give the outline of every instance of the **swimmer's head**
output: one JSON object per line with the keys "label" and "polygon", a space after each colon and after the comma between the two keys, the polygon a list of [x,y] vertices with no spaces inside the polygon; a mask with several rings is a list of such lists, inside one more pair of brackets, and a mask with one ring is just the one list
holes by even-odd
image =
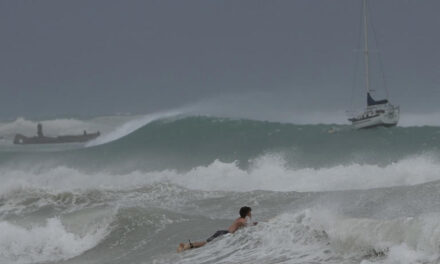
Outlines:
{"label": "swimmer's head", "polygon": [[241,218],[246,218],[247,216],[251,217],[251,210],[253,209],[249,208],[251,207],[245,206],[241,208],[240,209],[239,213]]}

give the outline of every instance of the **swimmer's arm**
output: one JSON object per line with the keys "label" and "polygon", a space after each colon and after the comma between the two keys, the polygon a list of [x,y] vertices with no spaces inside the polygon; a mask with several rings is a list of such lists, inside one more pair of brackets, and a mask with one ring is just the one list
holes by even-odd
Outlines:
{"label": "swimmer's arm", "polygon": [[258,222],[253,222],[248,224],[247,222],[243,222],[241,227],[254,226],[258,224]]}

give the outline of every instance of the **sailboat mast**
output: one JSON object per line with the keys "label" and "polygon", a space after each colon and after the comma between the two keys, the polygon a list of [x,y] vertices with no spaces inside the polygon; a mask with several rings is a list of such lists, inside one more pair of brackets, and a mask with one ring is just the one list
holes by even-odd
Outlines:
{"label": "sailboat mast", "polygon": [[363,4],[364,30],[364,49],[365,77],[365,82],[367,93],[371,92],[370,91],[369,74],[369,60],[368,41],[368,31],[367,12],[367,5],[366,0],[363,0]]}

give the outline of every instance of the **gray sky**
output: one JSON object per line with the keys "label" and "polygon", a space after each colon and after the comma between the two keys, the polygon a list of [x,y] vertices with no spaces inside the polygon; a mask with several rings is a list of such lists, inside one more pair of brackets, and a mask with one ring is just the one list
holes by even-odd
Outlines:
{"label": "gray sky", "polygon": [[[280,106],[284,109],[311,111],[331,111],[346,110],[350,103],[356,57],[354,50],[358,44],[361,1],[346,0],[232,1],[170,1],[60,0],[28,1],[6,0],[0,2],[0,118],[114,114],[119,113],[144,113],[173,108],[205,99],[258,95],[261,104],[268,98],[264,109],[276,110]],[[401,105],[403,112],[440,112],[440,15],[440,0],[385,0],[370,0],[371,15],[392,101]],[[372,61],[373,72],[379,68]]]}

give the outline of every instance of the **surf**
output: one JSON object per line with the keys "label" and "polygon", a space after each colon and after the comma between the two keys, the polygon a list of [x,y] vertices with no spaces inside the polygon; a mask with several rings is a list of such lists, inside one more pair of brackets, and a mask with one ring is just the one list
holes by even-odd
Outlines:
{"label": "surf", "polygon": [[[436,127],[399,127],[366,131],[356,131],[345,125],[325,124],[296,124],[274,121],[192,115],[182,115],[179,111],[147,116],[95,118],[78,122],[74,120],[53,121],[62,131],[64,122],[71,122],[70,127],[83,126],[92,122],[109,136],[94,144],[50,149],[35,147],[27,148],[8,146],[0,150],[0,225],[3,236],[0,240],[0,260],[9,263],[59,262],[80,263],[87,261],[115,263],[198,263],[208,262],[247,263],[301,263],[305,261],[316,261],[324,263],[391,263],[404,261],[434,263],[438,257],[435,248],[438,228],[436,224],[440,175],[440,129]],[[235,209],[244,205],[251,206],[259,225],[220,239],[202,249],[178,255],[174,254],[177,243],[186,239],[203,240],[219,229],[227,227],[236,216]],[[19,124],[14,121],[6,131]],[[33,120],[28,128],[35,130]]]}

